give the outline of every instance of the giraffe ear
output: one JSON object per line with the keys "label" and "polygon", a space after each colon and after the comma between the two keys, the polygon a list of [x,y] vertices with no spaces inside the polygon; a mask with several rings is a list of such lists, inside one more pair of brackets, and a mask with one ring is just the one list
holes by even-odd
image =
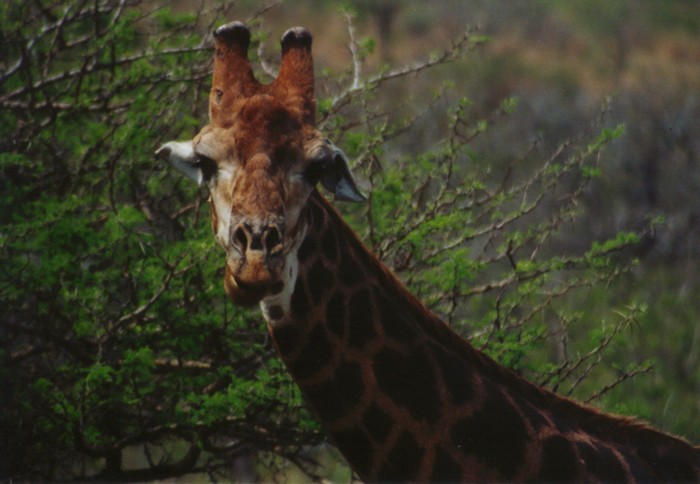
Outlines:
{"label": "giraffe ear", "polygon": [[347,157],[339,148],[329,142],[332,148],[330,159],[324,160],[324,168],[319,180],[324,187],[326,189],[334,194],[337,200],[352,202],[364,202],[366,198],[360,191],[350,170]]}
{"label": "giraffe ear", "polygon": [[203,170],[199,159],[196,155],[191,141],[177,142],[167,142],[155,152],[156,155],[170,162],[173,166],[200,185],[205,181],[205,170]]}

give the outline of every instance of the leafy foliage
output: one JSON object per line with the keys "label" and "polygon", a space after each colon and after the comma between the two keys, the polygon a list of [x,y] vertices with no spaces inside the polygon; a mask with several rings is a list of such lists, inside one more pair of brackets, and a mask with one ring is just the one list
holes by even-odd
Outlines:
{"label": "leafy foliage", "polygon": [[[210,472],[252,449],[294,455],[300,443],[321,440],[315,424],[301,408],[300,397],[271,353],[262,324],[247,314],[227,307],[220,293],[221,272],[212,250],[202,197],[160,167],[151,153],[162,138],[189,131],[207,114],[201,99],[205,99],[211,51],[192,30],[193,15],[178,15],[135,1],[126,9],[117,2],[73,3],[40,9],[14,1],[3,18],[5,53],[2,132],[7,134],[2,155],[2,275],[0,297],[5,308],[2,324],[2,379],[7,397],[1,419],[11,441],[3,437],[4,475],[62,478],[97,474],[114,479],[154,479],[205,469]],[[125,471],[121,464],[124,448],[141,444],[146,455],[160,452],[166,457],[148,461],[149,472]],[[175,442],[185,442],[188,449],[182,456],[171,450]],[[195,112],[171,109],[175,106],[197,105]]]}

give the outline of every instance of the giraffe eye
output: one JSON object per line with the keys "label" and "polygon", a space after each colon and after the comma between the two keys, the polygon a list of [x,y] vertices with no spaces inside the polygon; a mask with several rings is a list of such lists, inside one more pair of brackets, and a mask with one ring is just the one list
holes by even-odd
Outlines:
{"label": "giraffe eye", "polygon": [[218,167],[215,161],[205,156],[200,155],[194,165],[201,171],[202,175],[204,181],[208,182],[216,173],[218,171]]}

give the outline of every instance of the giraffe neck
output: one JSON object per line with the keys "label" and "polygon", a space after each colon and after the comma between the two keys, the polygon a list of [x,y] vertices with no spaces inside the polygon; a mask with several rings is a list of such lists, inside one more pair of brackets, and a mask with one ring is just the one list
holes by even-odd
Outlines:
{"label": "giraffe neck", "polygon": [[[691,479],[700,477],[700,450],[682,441],[624,420],[606,416],[540,389],[503,368],[460,338],[402,287],[401,283],[368,251],[330,205],[314,191],[302,216],[307,226],[287,268],[287,285],[281,294],[263,301],[262,307],[277,350],[318,417],[352,467],[365,480],[426,480],[441,481],[480,480],[570,480],[593,476],[605,480],[648,480],[657,476]],[[649,464],[632,449],[635,439],[664,443],[663,449],[647,449]],[[608,430],[622,434],[615,443],[604,435]],[[666,465],[670,474],[653,474]]]}

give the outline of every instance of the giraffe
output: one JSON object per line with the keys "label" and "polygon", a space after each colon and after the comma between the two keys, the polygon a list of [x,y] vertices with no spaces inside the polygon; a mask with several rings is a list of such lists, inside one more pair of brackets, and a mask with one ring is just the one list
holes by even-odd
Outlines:
{"label": "giraffe", "polygon": [[247,54],[251,35],[245,24],[234,22],[216,28],[213,80],[209,103],[209,123],[190,141],[165,143],[156,153],[210,191],[211,223],[216,241],[226,252],[224,289],[236,305],[251,306],[259,303],[274,345],[320,422],[358,476],[366,481],[571,481],[700,481],[700,448],[630,419],[604,414],[531,384],[472,347],[407,291],[395,275],[370,252],[316,187],[319,183],[339,200],[361,202],[364,198],[351,175],[345,155],[316,129],[311,33],[301,27],[288,30],[281,38],[282,59],[278,77],[268,85],[255,80]]}

